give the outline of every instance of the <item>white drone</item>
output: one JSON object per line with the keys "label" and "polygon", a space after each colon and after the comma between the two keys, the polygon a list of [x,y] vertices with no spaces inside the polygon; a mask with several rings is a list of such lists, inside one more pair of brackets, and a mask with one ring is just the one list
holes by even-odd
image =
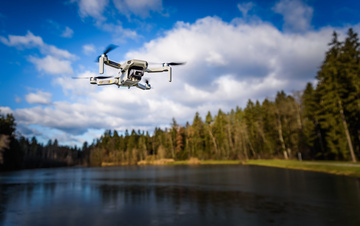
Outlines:
{"label": "white drone", "polygon": [[162,67],[152,68],[148,68],[148,62],[146,61],[134,59],[128,61],[122,65],[119,63],[112,61],[108,59],[107,54],[118,46],[113,45],[109,45],[105,50],[102,55],[97,58],[99,65],[99,73],[102,74],[104,73],[104,64],[109,66],[120,70],[117,76],[108,76],[86,77],[72,77],[76,79],[81,78],[90,78],[90,84],[105,85],[115,85],[129,88],[134,86],[143,90],[150,90],[151,86],[148,80],[145,80],[145,84],[139,83],[141,80],[145,72],[151,73],[162,72],[168,72],[169,76],[169,82],[173,81],[172,80],[172,70],[171,66],[180,65],[186,64],[183,62],[178,62],[162,63]]}

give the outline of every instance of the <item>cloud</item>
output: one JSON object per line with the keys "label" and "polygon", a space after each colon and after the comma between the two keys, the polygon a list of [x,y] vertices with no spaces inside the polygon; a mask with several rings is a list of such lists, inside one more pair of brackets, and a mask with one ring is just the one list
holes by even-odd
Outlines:
{"label": "cloud", "polygon": [[120,43],[124,42],[124,39],[136,39],[140,37],[137,33],[137,32],[130,29],[127,29],[123,27],[120,21],[117,21],[117,24],[111,23],[109,23],[97,22],[96,25],[99,29],[112,33],[112,35],[115,39],[115,41]]}
{"label": "cloud", "polygon": [[32,56],[28,57],[28,60],[33,63],[36,67],[38,71],[42,71],[46,73],[56,75],[69,74],[73,74],[73,70],[71,66],[71,61],[58,59],[58,58],[49,55],[43,58],[39,58]]}
{"label": "cloud", "polygon": [[[90,77],[95,77],[99,75],[94,70],[93,72],[89,71],[85,71],[77,75],[77,77],[81,78],[85,78],[83,79],[72,79],[68,77],[64,76],[56,76],[53,82],[53,85],[60,85],[62,88],[65,95],[69,95],[73,97],[85,97],[89,95],[89,93],[96,92],[97,88],[98,87],[94,85],[90,85],[89,80]],[[104,75],[108,76],[109,74],[105,73]]]}
{"label": "cloud", "polygon": [[[150,12],[156,12],[160,13],[163,9],[162,4],[162,0],[139,0],[135,1],[129,0],[113,0],[112,2],[113,4],[120,14],[122,14],[128,17],[134,16],[142,18],[146,18],[150,16]],[[109,5],[110,2],[107,0],[72,0],[70,2],[77,3],[79,10],[79,15],[83,18],[90,17],[94,18],[98,22],[102,23],[108,19],[104,15],[106,9]]]}
{"label": "cloud", "polygon": [[75,55],[72,54],[66,50],[60,49],[55,46],[44,43],[43,39],[39,36],[36,36],[33,34],[29,30],[25,36],[8,35],[8,38],[7,38],[0,36],[0,42],[1,42],[6,45],[12,47],[21,48],[19,49],[25,48],[29,49],[34,48],[38,48],[43,54],[47,54],[52,55],[59,58],[76,59]]}
{"label": "cloud", "polygon": [[113,2],[115,6],[121,14],[123,14],[129,17],[133,15],[143,18],[149,17],[151,11],[156,12],[161,12],[163,9],[162,4],[162,0],[139,0],[135,1],[131,0],[113,0]]}
{"label": "cloud", "polygon": [[0,36],[0,41],[4,44],[8,46],[19,47],[33,48],[35,47],[44,46],[45,44],[42,39],[41,37],[33,35],[29,30],[25,36],[22,36],[8,35],[8,39],[7,39],[4,37]]}
{"label": "cloud", "polygon": [[[127,52],[123,60],[135,58],[155,62],[187,61],[186,65],[173,68],[173,83],[168,83],[167,73],[151,74],[145,74],[154,89],[145,91],[134,88],[129,89],[112,86],[98,86],[90,85],[88,80],[70,80],[65,76],[58,76],[53,80],[53,84],[59,85],[66,94],[70,96],[71,101],[55,101],[50,105],[43,105],[30,108],[16,109],[14,113],[19,123],[28,126],[36,125],[70,134],[69,136],[79,136],[92,130],[113,129],[119,130],[132,129],[151,130],[157,127],[168,127],[173,117],[181,124],[191,121],[197,111],[204,117],[209,110],[215,115],[219,108],[226,112],[237,106],[245,107],[248,99],[261,101],[270,96],[275,96],[277,91],[282,90],[289,93],[295,90],[303,90],[307,82],[312,81],[322,61],[334,28],[329,27],[315,31],[308,31],[301,33],[291,33],[283,32],[266,22],[246,23],[236,20],[230,23],[224,21],[216,17],[205,17],[193,23],[178,22],[174,28],[168,31],[161,36],[145,44],[138,49]],[[77,74],[82,77],[92,77],[97,75],[97,67],[92,71],[85,71]],[[112,75],[118,71],[114,69],[106,67],[105,74]]]}
{"label": "cloud", "polygon": [[38,91],[35,93],[30,93],[25,97],[26,101],[30,104],[36,104],[47,105],[51,104],[51,100],[52,94],[47,92]]}
{"label": "cloud", "polygon": [[95,52],[96,52],[95,46],[92,44],[87,44],[82,46],[83,50],[83,51],[85,55],[89,55]]}
{"label": "cloud", "polygon": [[0,114],[6,115],[7,114],[13,114],[14,113],[12,109],[8,107],[4,106],[0,106]]}
{"label": "cloud", "polygon": [[16,103],[20,103],[22,100],[19,96],[15,95],[15,101]]}
{"label": "cloud", "polygon": [[109,1],[107,0],[71,0],[71,2],[75,2],[78,4],[79,10],[79,15],[83,18],[90,17],[88,16],[92,17],[97,20],[101,21],[105,21],[106,19],[103,15],[103,13]]}
{"label": "cloud", "polygon": [[296,32],[302,32],[306,31],[310,28],[311,24],[311,21],[313,13],[313,8],[307,5],[303,2],[300,0],[281,0],[273,7],[273,11],[282,15],[284,20],[284,29]]}
{"label": "cloud", "polygon": [[114,15],[114,11],[110,11],[115,7],[119,13],[126,16],[130,21],[130,17],[134,16],[139,17],[143,19],[149,17],[151,12],[156,12],[160,13],[163,9],[161,0],[139,0],[135,1],[127,0],[114,0],[110,2],[109,1],[87,0],[72,0],[72,2],[77,4],[79,8],[79,13],[82,18],[91,17],[95,20],[94,25],[99,29],[111,33],[114,39],[113,42],[122,43],[126,41],[126,39],[137,39],[141,36],[134,30],[128,28],[124,28],[120,20],[112,21],[110,20],[114,18],[108,18],[104,15]]}
{"label": "cloud", "polygon": [[73,70],[71,65],[72,61],[77,57],[66,50],[60,49],[53,45],[46,44],[40,36],[36,36],[32,33],[29,30],[26,35],[22,36],[8,35],[8,38],[0,36],[0,41],[4,44],[8,46],[15,47],[20,49],[25,48],[29,49],[36,48],[40,50],[40,51],[45,57],[41,58],[33,56],[27,56],[28,61],[34,64],[38,70],[46,73],[59,75],[62,74],[72,74]]}
{"label": "cloud", "polygon": [[71,28],[67,27],[65,27],[65,29],[61,35],[63,37],[68,38],[72,38],[74,32]]}
{"label": "cloud", "polygon": [[244,19],[245,17],[246,19],[248,12],[256,5],[252,2],[245,2],[243,3],[238,3],[237,6],[241,13],[242,13]]}
{"label": "cloud", "polygon": [[61,37],[68,38],[72,38],[74,31],[70,28],[67,26],[60,25],[60,24],[52,20],[49,19],[45,21],[51,26],[50,28],[51,30],[55,30],[55,32],[58,36],[60,34]]}

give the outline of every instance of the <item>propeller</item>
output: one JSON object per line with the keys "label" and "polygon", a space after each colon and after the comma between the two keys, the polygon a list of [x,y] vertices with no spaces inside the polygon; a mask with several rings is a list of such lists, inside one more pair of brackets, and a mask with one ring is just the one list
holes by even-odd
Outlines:
{"label": "propeller", "polygon": [[[113,50],[117,48],[119,46],[111,44],[108,46],[107,47],[104,51],[103,53],[106,57],[107,53],[108,53]],[[94,61],[99,62],[99,58],[102,56],[100,54],[96,59],[96,60]]]}
{"label": "propeller", "polygon": [[186,62],[172,62],[164,63],[152,62],[148,62],[151,64],[159,64],[173,66],[177,66],[186,64]]}
{"label": "propeller", "polygon": [[171,62],[167,63],[162,63],[170,66],[175,66],[182,65],[186,64],[186,62]]}

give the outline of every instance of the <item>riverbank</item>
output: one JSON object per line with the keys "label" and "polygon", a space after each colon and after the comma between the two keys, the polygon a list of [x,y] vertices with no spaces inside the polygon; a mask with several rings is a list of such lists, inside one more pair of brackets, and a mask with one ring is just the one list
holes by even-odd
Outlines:
{"label": "riverbank", "polygon": [[328,173],[332,174],[349,176],[356,177],[360,177],[360,163],[345,162],[325,161],[308,161],[286,160],[248,160],[243,164],[252,165],[266,166],[273,167],[286,168],[291,169],[304,170]]}
{"label": "riverbank", "polygon": [[[192,158],[188,160],[178,161],[174,161],[174,159],[153,159],[148,158],[147,160],[137,162],[133,165],[227,165],[232,164],[255,165],[273,167],[283,168],[312,171],[328,173],[332,174],[349,176],[356,177],[360,177],[360,163],[345,162],[331,161],[309,161],[287,160],[250,160],[246,161],[234,160],[200,160],[196,158]],[[124,164],[116,163],[109,163],[103,162],[101,166],[110,166],[129,165],[128,163]]]}

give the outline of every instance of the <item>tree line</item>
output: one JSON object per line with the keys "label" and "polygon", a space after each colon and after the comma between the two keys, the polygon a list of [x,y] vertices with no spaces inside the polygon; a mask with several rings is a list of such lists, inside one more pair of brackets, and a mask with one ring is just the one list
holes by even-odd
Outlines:
{"label": "tree line", "polygon": [[[172,158],[176,160],[182,160],[194,157],[204,160],[238,160],[275,158],[288,159],[300,158],[311,160],[342,160],[356,162],[360,155],[360,45],[357,33],[349,29],[346,38],[343,42],[339,41],[338,34],[334,32],[323,62],[316,76],[317,82],[315,87],[309,82],[302,92],[296,92],[290,95],[280,90],[273,99],[267,98],[263,102],[249,100],[245,108],[236,107],[228,112],[223,112],[220,108],[214,116],[209,111],[203,119],[197,111],[191,123],[180,125],[173,119],[168,129],[155,128],[152,135],[144,131],[126,130],[124,134],[120,134],[116,131],[107,130],[102,136],[89,145],[86,141],[82,148],[61,147],[51,141],[45,146],[37,144],[37,151],[34,138],[30,141],[24,138],[16,139],[1,126],[0,149],[7,150],[11,149],[13,158],[35,156],[41,159],[55,159],[67,164],[78,164],[99,165],[103,162],[119,164],[135,164],[139,161],[151,158]],[[16,144],[20,146],[18,153],[8,146]],[[6,119],[3,115],[0,121],[15,120],[9,114]],[[56,159],[52,154],[56,150]]]}

